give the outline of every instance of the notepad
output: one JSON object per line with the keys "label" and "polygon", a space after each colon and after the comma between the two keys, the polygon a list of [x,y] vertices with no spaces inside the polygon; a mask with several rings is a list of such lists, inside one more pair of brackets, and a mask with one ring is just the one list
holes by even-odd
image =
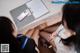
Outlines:
{"label": "notepad", "polygon": [[35,18],[39,18],[39,17],[44,15],[45,14],[49,12],[47,8],[43,2],[41,1],[43,0],[33,0],[31,1],[27,3],[26,2],[27,7],[31,10],[32,13]]}

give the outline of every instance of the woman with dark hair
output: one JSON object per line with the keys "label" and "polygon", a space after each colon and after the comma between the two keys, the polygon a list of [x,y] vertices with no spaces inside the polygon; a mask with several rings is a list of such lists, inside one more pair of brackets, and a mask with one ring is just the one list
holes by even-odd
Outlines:
{"label": "woman with dark hair", "polygon": [[[16,45],[19,45],[17,41],[13,35],[14,30],[12,26],[12,22],[7,18],[2,16],[0,18],[0,44],[10,44],[11,45],[10,48],[11,48],[10,51],[13,52],[14,50],[14,52],[19,50],[19,47]],[[13,46],[14,46],[14,47],[13,48]],[[16,50],[15,51],[15,49],[16,49]]]}
{"label": "woman with dark hair", "polygon": [[[63,7],[62,13],[63,11],[62,20],[62,24],[61,25],[55,33],[56,34],[53,33],[52,35],[54,36],[54,40],[53,41],[55,42],[56,48],[57,49],[56,52],[59,53],[80,53],[80,4],[65,4]],[[57,36],[54,35],[57,34]]]}
{"label": "woman with dark hair", "polygon": [[65,29],[69,30],[69,31],[71,34],[68,38],[64,39],[62,39],[63,44],[68,46],[72,44],[71,43],[75,46],[74,47],[77,52],[78,53],[80,53],[80,4],[66,4],[65,6],[64,4],[63,10],[62,23]]}
{"label": "woman with dark hair", "polygon": [[[35,49],[37,46],[34,40],[28,37],[24,36],[22,35],[24,34],[18,34],[16,38],[13,33],[16,32],[14,30],[12,21],[6,17],[2,16],[0,16],[0,44],[9,44],[9,51],[15,53],[37,53],[36,49]],[[35,31],[33,30],[28,31],[27,35],[28,33],[28,35],[32,35],[33,31],[37,34],[35,35],[38,35],[39,30],[37,28]]]}
{"label": "woman with dark hair", "polygon": [[[53,48],[54,48],[56,53],[80,53],[80,4],[75,3],[77,4],[72,4],[66,3],[63,7],[62,11],[63,13],[62,18],[62,22],[60,23],[62,23],[56,31],[52,33],[53,34],[49,37],[48,42],[50,42],[51,45],[52,43]],[[45,31],[39,33],[43,36],[46,34],[51,34],[46,32],[43,32]],[[53,29],[53,28],[52,27],[52,29]]]}

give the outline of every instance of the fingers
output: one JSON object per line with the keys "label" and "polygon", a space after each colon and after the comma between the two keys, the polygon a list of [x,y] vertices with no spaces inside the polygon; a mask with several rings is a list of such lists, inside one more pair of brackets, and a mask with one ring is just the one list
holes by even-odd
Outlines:
{"label": "fingers", "polygon": [[37,35],[38,37],[39,33],[39,29],[35,29],[35,30],[32,35],[31,37],[34,38],[36,38]]}
{"label": "fingers", "polygon": [[38,43],[39,35],[39,29],[35,29],[35,30],[32,35],[31,37],[35,42],[38,47]]}
{"label": "fingers", "polygon": [[42,37],[49,42],[54,40],[56,36],[56,32],[52,33],[53,34],[43,31],[42,31],[39,33],[41,37]]}
{"label": "fingers", "polygon": [[51,35],[53,34],[43,31],[41,31],[40,34],[40,36],[44,38],[46,40],[51,44],[53,48],[56,48],[56,46],[53,40],[54,40],[55,37],[53,36],[56,34]]}
{"label": "fingers", "polygon": [[57,36],[57,32],[56,31],[52,33],[52,36],[55,37]]}
{"label": "fingers", "polygon": [[29,37],[31,37],[33,33],[35,30],[33,29],[31,29],[27,31],[25,35]]}
{"label": "fingers", "polygon": [[41,38],[42,37],[49,42],[51,34],[47,32],[43,31],[41,31],[40,34]]}

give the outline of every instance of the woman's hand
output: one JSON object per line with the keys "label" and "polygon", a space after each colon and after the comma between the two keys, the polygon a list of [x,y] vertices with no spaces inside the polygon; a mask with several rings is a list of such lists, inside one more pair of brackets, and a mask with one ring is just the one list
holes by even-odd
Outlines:
{"label": "woman's hand", "polygon": [[[28,35],[28,37],[32,38],[35,42],[35,43],[38,47],[38,43],[39,35],[39,29],[37,28],[33,29],[31,29],[26,32],[26,35]],[[35,50],[39,53],[40,53],[39,49],[36,47],[35,46]]]}
{"label": "woman's hand", "polygon": [[36,29],[32,29],[28,30],[25,34],[27,37],[31,37],[33,33],[35,30]]}
{"label": "woman's hand", "polygon": [[53,41],[56,37],[57,35],[56,31],[52,33],[50,37],[50,40],[48,41]]}
{"label": "woman's hand", "polygon": [[57,35],[56,31],[55,33],[54,31],[50,37],[49,43],[51,44],[55,52],[57,49],[55,43],[55,39]]}
{"label": "woman's hand", "polygon": [[51,48],[52,46],[54,50],[55,49],[56,51],[56,46],[54,41],[56,37],[56,32],[51,33],[53,34],[43,31],[41,31],[40,34],[40,36],[44,38],[46,40],[51,44]]}
{"label": "woman's hand", "polygon": [[31,29],[27,31],[25,35],[28,37],[32,38],[38,46],[39,33],[39,29],[37,28],[33,28],[35,29]]}
{"label": "woman's hand", "polygon": [[35,28],[37,29],[34,29],[34,31],[31,37],[35,42],[38,47],[38,43],[39,35],[39,29]]}

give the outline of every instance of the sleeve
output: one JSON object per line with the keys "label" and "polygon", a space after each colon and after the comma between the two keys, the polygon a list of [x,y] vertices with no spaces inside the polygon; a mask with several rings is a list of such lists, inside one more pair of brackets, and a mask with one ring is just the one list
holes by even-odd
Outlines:
{"label": "sleeve", "polygon": [[23,50],[23,52],[33,53],[37,53],[37,50],[36,52],[35,47],[37,47],[37,45],[36,45],[34,40],[28,37],[24,36],[21,34],[19,34],[17,38],[18,42],[19,41],[21,49]]}
{"label": "sleeve", "polygon": [[26,50],[30,53],[37,53],[37,50],[36,52],[35,47],[37,47],[37,45],[36,45],[34,40],[32,39],[28,39],[28,41],[24,49],[26,52]]}

